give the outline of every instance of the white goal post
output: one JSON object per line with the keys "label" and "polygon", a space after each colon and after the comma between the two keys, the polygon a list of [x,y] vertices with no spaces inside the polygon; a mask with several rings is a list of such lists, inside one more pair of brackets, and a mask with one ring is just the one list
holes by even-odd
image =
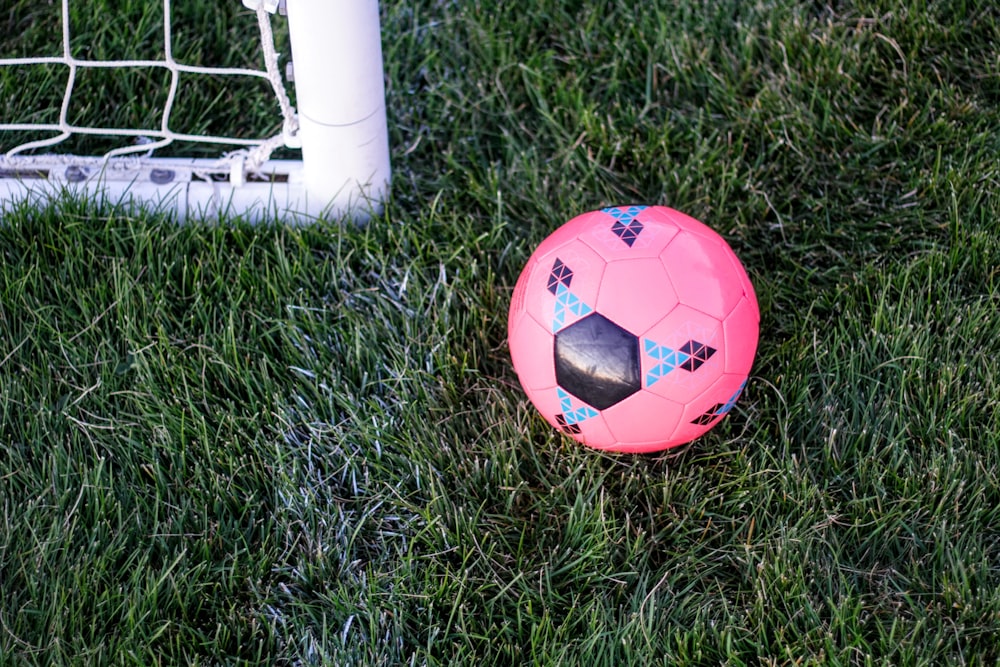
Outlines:
{"label": "white goal post", "polygon": [[[8,117],[0,98],[0,212],[23,201],[42,202],[67,191],[95,195],[113,203],[142,202],[175,212],[179,219],[237,215],[253,220],[274,219],[301,223],[325,217],[363,219],[379,209],[388,192],[390,169],[378,0],[214,0],[242,4],[256,12],[257,28],[244,39],[261,41],[263,60],[259,69],[194,65],[173,57],[172,0],[163,0],[163,60],[81,58],[71,47],[70,0],[62,0],[62,52],[11,58],[0,57],[0,69],[45,66],[66,75],[57,122],[42,122]],[[171,115],[179,94],[179,78],[188,75],[223,77],[255,77],[270,82],[274,94],[270,101],[282,123],[282,131],[274,136],[257,138],[191,134],[172,128]],[[170,79],[158,127],[112,128],[75,124],[68,111],[77,81],[85,72],[117,68],[150,69]],[[58,150],[70,136],[99,136],[121,141],[122,145],[97,155],[72,155]],[[217,145],[231,148],[217,158],[156,156],[157,151],[176,143]],[[270,22],[275,13],[287,14],[291,62],[282,74]],[[273,151],[288,148],[300,150],[301,159],[271,159]],[[284,87],[283,73],[294,82],[294,107]],[[173,0],[175,5],[204,0]],[[10,136],[20,139],[16,145],[7,145]]]}

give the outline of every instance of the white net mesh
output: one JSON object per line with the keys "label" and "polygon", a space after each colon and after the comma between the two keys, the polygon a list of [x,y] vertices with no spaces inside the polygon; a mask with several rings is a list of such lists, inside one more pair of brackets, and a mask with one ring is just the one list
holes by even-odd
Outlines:
{"label": "white net mesh", "polygon": [[[162,0],[162,59],[108,59],[79,57],[73,53],[81,48],[74,48],[69,0],[61,0],[61,54],[0,58],[0,67],[35,68],[42,66],[58,66],[65,73],[65,82],[56,120],[43,123],[29,118],[18,122],[0,122],[0,132],[25,133],[34,136],[50,134],[8,146],[0,133],[0,148],[3,152],[0,168],[23,175],[55,163],[78,164],[82,169],[96,160],[103,164],[113,164],[120,156],[146,157],[177,142],[209,144],[237,147],[214,162],[199,161],[197,169],[203,173],[233,174],[237,170],[255,172],[270,158],[273,151],[281,147],[297,147],[298,119],[282,81],[269,10],[276,8],[276,3],[244,1],[256,11],[263,62],[260,69],[241,67],[221,67],[187,64],[174,57],[174,30],[171,0]],[[207,133],[192,133],[174,130],[172,121],[183,75],[218,77],[249,77],[269,82],[274,94],[276,113],[281,113],[282,131],[269,137],[253,138]],[[151,69],[166,73],[168,82],[159,112],[159,124],[147,127],[111,127],[73,122],[70,111],[82,72],[130,68]],[[39,151],[56,150],[72,136],[118,137],[124,144],[106,151],[98,158],[39,155]],[[134,170],[136,160],[126,160],[123,167]],[[72,170],[67,179],[73,180]]]}

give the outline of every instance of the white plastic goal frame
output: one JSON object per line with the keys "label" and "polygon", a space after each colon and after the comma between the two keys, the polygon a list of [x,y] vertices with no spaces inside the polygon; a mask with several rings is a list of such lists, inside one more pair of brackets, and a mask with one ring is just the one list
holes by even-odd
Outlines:
{"label": "white plastic goal frame", "polygon": [[[62,0],[62,55],[0,59],[0,66],[64,64],[68,75],[58,124],[5,122],[0,108],[0,183],[0,213],[19,202],[40,203],[67,192],[95,195],[114,204],[140,202],[176,212],[179,220],[234,215],[254,220],[276,219],[301,223],[323,218],[365,219],[380,208],[389,190],[390,168],[378,0],[241,0],[256,12],[265,61],[263,70],[197,67],[175,61],[171,54],[171,0],[163,0],[165,57],[162,61],[99,61],[74,58],[70,49],[69,0]],[[263,77],[271,81],[284,120],[281,135],[257,140],[178,134],[168,126],[180,75],[185,72]],[[90,67],[157,67],[169,69],[171,83],[159,128],[115,129],[72,126],[66,119],[77,70]],[[40,154],[76,133],[131,138],[132,143],[99,156]],[[280,7],[287,15],[297,108],[293,108],[284,89],[270,28],[271,17]],[[235,150],[217,159],[153,157],[153,152],[178,140],[235,146]],[[9,147],[4,145],[4,130],[56,135]],[[271,152],[282,146],[301,149],[301,160],[271,160]]]}

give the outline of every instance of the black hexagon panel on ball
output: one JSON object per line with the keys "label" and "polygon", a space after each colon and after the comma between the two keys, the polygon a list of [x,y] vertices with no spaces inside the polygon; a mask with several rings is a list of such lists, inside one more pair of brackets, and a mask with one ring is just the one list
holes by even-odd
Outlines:
{"label": "black hexagon panel on ball", "polygon": [[641,374],[639,344],[638,338],[599,313],[592,313],[559,331],[555,336],[554,349],[556,380],[560,387],[596,409],[603,410],[621,401],[641,389]]}

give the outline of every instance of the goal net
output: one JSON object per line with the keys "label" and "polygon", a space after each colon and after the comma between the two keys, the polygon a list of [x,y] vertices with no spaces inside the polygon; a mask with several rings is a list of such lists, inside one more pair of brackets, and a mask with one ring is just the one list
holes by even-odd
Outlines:
{"label": "goal net", "polygon": [[364,217],[377,210],[386,193],[390,176],[378,0],[161,0],[162,4],[139,0],[56,0],[55,4],[15,0],[13,10],[0,16],[10,36],[0,43],[0,211],[24,201],[36,202],[69,192],[89,193],[116,204],[139,201],[176,212],[179,219],[228,215],[305,222],[322,217]]}

